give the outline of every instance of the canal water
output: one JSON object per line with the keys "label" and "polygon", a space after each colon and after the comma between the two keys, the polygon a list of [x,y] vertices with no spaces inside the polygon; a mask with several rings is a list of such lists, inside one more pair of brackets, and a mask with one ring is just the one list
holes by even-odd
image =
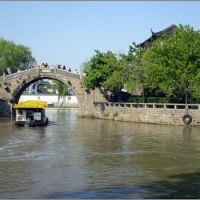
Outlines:
{"label": "canal water", "polygon": [[85,198],[100,199],[105,198],[109,199],[113,198],[117,199],[136,198],[160,199],[165,198],[169,199],[176,198],[200,198],[200,127],[144,124],[87,118],[78,118],[78,109],[47,109],[46,113],[49,118],[50,122],[47,127],[36,127],[32,128],[24,127],[17,127],[13,126],[13,118],[0,118],[0,198],[41,199],[62,199],[73,198],[78,199]]}

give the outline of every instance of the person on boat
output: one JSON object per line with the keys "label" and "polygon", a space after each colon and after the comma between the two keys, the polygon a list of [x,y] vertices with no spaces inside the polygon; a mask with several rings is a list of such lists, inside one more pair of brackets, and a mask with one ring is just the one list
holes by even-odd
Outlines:
{"label": "person on boat", "polygon": [[27,120],[29,117],[32,121],[33,119],[33,114],[30,110],[28,113],[27,111]]}

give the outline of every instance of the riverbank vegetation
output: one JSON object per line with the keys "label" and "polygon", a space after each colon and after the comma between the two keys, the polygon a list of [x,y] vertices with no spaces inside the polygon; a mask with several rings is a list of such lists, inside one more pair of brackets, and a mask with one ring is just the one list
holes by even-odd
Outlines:
{"label": "riverbank vegetation", "polygon": [[128,54],[121,54],[117,55],[110,51],[103,53],[98,50],[94,50],[96,54],[86,63],[84,63],[83,72],[87,74],[83,83],[86,88],[93,89],[96,87],[102,87],[106,90],[110,91],[118,97],[117,100],[119,101],[123,100],[120,96],[122,89],[126,89],[127,93],[134,94],[125,101],[134,102],[159,102],[165,103],[169,102],[174,103],[200,103],[200,30],[196,31],[188,25],[184,26],[180,24],[174,31],[173,35],[163,35],[156,40],[152,41],[152,45],[151,48],[143,48],[139,47],[133,42],[129,49]]}

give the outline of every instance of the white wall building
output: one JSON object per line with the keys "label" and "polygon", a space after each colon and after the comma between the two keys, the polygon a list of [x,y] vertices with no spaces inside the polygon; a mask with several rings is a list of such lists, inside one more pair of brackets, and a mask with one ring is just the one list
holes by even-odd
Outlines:
{"label": "white wall building", "polygon": [[19,100],[19,103],[22,102],[30,100],[40,100],[46,102],[47,102],[48,106],[51,107],[78,107],[78,100],[76,96],[72,95],[67,96],[63,97],[60,97],[59,102],[58,99],[58,95],[53,95],[37,94],[22,94]]}

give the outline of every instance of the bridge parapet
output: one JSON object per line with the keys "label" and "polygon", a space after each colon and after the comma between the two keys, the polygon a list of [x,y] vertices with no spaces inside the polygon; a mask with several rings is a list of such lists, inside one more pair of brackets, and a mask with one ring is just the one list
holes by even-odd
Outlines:
{"label": "bridge parapet", "polygon": [[114,107],[121,107],[138,108],[136,109],[142,108],[146,108],[153,109],[157,108],[162,109],[179,109],[188,110],[186,109],[200,110],[200,104],[184,104],[166,103],[133,103],[115,102],[94,102],[94,105],[97,106]]}
{"label": "bridge parapet", "polygon": [[4,81],[14,80],[14,79],[26,76],[36,74],[36,69],[32,68],[34,69],[29,69],[24,71],[18,72],[12,74],[6,75],[5,74],[1,77],[0,78],[0,82],[6,82]]}

